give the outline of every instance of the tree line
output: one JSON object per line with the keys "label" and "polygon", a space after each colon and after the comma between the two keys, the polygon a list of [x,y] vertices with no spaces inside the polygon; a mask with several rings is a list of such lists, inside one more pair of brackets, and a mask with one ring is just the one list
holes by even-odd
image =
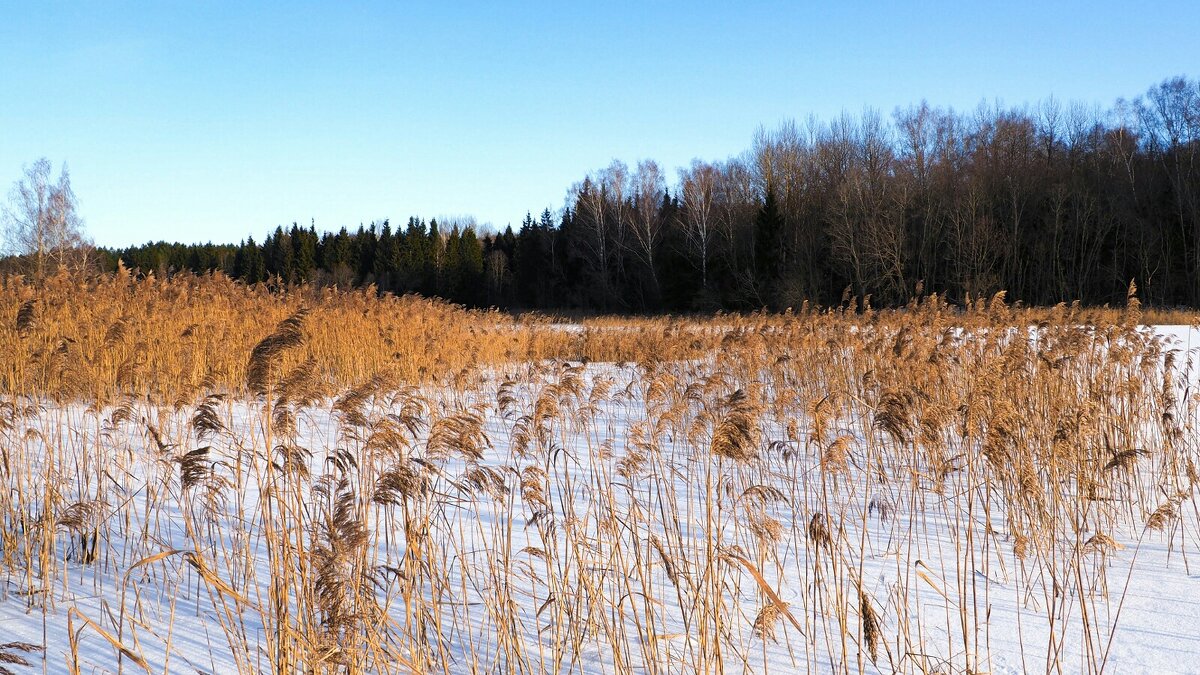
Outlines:
{"label": "tree line", "polygon": [[672,177],[652,159],[630,166],[618,160],[571,185],[562,209],[527,215],[518,227],[484,233],[471,222],[441,223],[414,218],[394,229],[389,221],[321,234],[312,226],[278,227],[260,243],[250,239],[235,245],[152,244],[102,252],[107,265],[154,270],[222,271],[245,282],[373,284],[382,292],[417,292],[467,304],[529,309],[638,312],[782,308],[802,303],[837,304],[847,295],[868,296],[876,306],[902,304],[915,295],[937,292],[958,303],[1006,289],[1009,299],[1037,305],[1076,300],[1091,304],[1123,301],[1130,280],[1136,280],[1143,301],[1161,305],[1200,305],[1200,82],[1179,77],[1163,81],[1133,100],[1119,100],[1108,109],[1051,99],[1018,108],[986,103],[967,113],[921,103],[897,109],[888,117],[874,111],[759,131],[747,152],[717,162],[695,161]]}
{"label": "tree line", "polygon": [[218,271],[249,284],[268,283],[280,285],[308,283],[346,287],[374,284],[380,292],[415,293],[446,298],[466,305],[482,305],[488,301],[482,288],[484,269],[484,243],[478,238],[474,224],[426,222],[414,217],[402,228],[393,229],[389,221],[360,227],[356,230],[319,233],[314,226],[278,227],[258,244],[252,237],[234,245],[153,243],[122,249],[104,251],[108,265],[114,269],[118,261],[127,268],[167,274],[184,269],[198,273]]}

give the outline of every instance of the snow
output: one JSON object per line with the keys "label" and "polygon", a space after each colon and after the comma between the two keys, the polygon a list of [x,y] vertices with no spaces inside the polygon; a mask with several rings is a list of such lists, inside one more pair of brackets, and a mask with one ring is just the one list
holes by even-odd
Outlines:
{"label": "snow", "polygon": [[[1019,557],[1006,505],[975,472],[952,471],[938,487],[925,470],[882,451],[887,441],[864,416],[834,419],[829,434],[848,436],[848,469],[831,477],[803,441],[813,431],[807,418],[790,441],[785,419],[767,413],[759,462],[741,463],[711,456],[704,440],[711,420],[685,389],[695,383],[706,401],[753,384],[712,377],[712,363],[679,363],[668,369],[657,392],[637,367],[595,363],[514,367],[505,372],[479,373],[467,388],[432,387],[364,401],[365,425],[353,425],[331,400],[296,408],[294,444],[307,450],[308,479],[296,479],[307,509],[304,534],[318,525],[320,476],[334,473],[335,451],[344,450],[358,463],[344,473],[368,483],[397,462],[421,458],[430,489],[406,503],[409,514],[427,514],[426,530],[414,538],[396,507],[372,504],[365,488],[356,494],[368,534],[365,557],[377,580],[375,598],[392,622],[392,654],[438,672],[682,672],[704,667],[732,672],[1055,672],[1200,673],[1200,634],[1193,628],[1200,608],[1200,511],[1194,493],[1178,500],[1176,517],[1161,531],[1144,526],[1159,497],[1157,475],[1148,469],[1129,479],[1116,506],[1099,505],[1083,522],[1055,522],[1043,547]],[[271,564],[263,531],[266,484],[280,477],[268,467],[262,401],[223,401],[216,408],[226,430],[199,440],[190,423],[195,409],[161,410],[136,400],[125,411],[46,404],[6,432],[7,458],[15,467],[5,504],[101,502],[94,524],[101,536],[96,561],[85,562],[69,526],[58,525],[48,557],[27,568],[21,558],[42,540],[33,510],[25,527],[7,521],[4,555],[10,559],[0,587],[0,640],[44,646],[27,671],[65,672],[75,652],[81,673],[137,672],[136,658],[155,672],[242,672],[269,670]],[[486,438],[478,459],[452,449],[435,453],[427,424],[410,436],[397,417],[414,400],[427,403],[426,420],[479,412]],[[182,488],[178,457],[205,445],[228,486]],[[753,628],[760,609],[772,604],[761,583],[777,594],[798,626],[783,616],[765,636]],[[1200,340],[1192,327],[1154,327],[1167,344],[1189,359]],[[873,660],[861,632],[863,595],[879,617],[882,641]],[[471,488],[468,478],[479,467],[494,469],[503,489]],[[828,547],[810,532],[814,514],[822,514],[834,541]],[[700,599],[720,598],[724,626],[715,628]],[[1195,457],[1194,408],[1187,402],[1186,441]],[[406,603],[401,570],[408,569],[419,597]],[[122,656],[88,621],[107,631],[134,654]],[[1116,540],[1117,547],[1086,546],[1101,531]],[[538,430],[537,405],[557,408]],[[407,672],[400,663],[373,662],[373,669]],[[188,561],[191,554],[202,560],[210,578]],[[429,611],[424,627],[412,616]]]}

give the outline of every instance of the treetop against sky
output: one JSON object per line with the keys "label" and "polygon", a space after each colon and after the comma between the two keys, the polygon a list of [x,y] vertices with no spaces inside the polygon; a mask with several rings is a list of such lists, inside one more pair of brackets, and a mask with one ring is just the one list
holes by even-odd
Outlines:
{"label": "treetop against sky", "polygon": [[1051,96],[1104,106],[1195,65],[1200,5],[1179,1],[1144,7],[1101,1],[978,6],[974,3],[843,3],[833,7],[802,3],[549,3],[436,5],[382,2],[331,6],[315,4],[62,3],[49,6],[0,2],[0,177],[5,185],[38,157],[68,163],[89,233],[98,244],[116,246],[157,239],[233,241],[276,224],[315,222],[324,229],[410,215],[473,214],[480,223],[517,224],[526,211],[560,207],[573,180],[612,161],[653,158],[670,173],[697,158],[720,159],[745,150],[757,127],[815,115],[826,120],[870,106],[885,113],[920,100],[965,111],[985,100],[1017,105]]}

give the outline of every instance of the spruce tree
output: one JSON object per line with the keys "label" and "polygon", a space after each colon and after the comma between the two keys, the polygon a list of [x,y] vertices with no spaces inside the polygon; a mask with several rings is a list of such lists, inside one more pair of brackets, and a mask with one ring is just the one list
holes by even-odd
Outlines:
{"label": "spruce tree", "polygon": [[782,266],[784,261],[783,242],[784,231],[783,220],[780,214],[773,190],[769,187],[766,192],[765,200],[756,217],[754,234],[755,268],[760,298],[769,304],[773,303],[778,284],[782,274]]}

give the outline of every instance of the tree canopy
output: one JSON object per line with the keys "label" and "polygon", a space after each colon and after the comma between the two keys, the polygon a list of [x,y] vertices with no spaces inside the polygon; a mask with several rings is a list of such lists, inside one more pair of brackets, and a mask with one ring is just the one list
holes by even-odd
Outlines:
{"label": "tree canopy", "polygon": [[25,167],[23,177],[14,183],[3,211],[4,241],[7,253],[20,261],[22,271],[39,281],[62,266],[79,265],[86,261],[89,245],[84,235],[83,222],[76,211],[76,200],[66,165],[62,166],[58,179],[54,181],[52,164],[48,159],[42,158]]}
{"label": "tree canopy", "polygon": [[[470,222],[441,222],[412,217],[401,227],[386,220],[330,233],[294,224],[236,244],[170,244],[163,242],[105,251],[107,264],[158,272],[219,270],[247,282],[375,285],[380,292],[433,294],[463,304],[553,310],[654,312],[799,306],[803,301],[836,305],[844,295],[870,296],[876,306],[904,304],[915,294],[937,292],[957,303],[1005,289],[1009,298],[1035,305],[1077,300],[1092,304],[1123,301],[1130,279],[1136,279],[1143,301],[1163,305],[1200,305],[1200,82],[1179,77],[1162,81],[1134,100],[1120,100],[1108,110],[1053,100],[1015,108],[984,104],[966,113],[921,103],[897,109],[888,117],[872,110],[826,122],[790,123],[757,133],[749,149],[737,156],[713,162],[695,161],[671,183],[657,164],[649,159],[631,167],[618,160],[574,183],[560,209],[528,213],[518,227],[487,233]],[[25,181],[48,186],[43,204],[70,193],[65,171],[57,187],[42,178]],[[48,165],[39,165],[30,176],[49,177]],[[35,250],[24,237],[21,253]],[[43,256],[61,244],[44,245]]]}

